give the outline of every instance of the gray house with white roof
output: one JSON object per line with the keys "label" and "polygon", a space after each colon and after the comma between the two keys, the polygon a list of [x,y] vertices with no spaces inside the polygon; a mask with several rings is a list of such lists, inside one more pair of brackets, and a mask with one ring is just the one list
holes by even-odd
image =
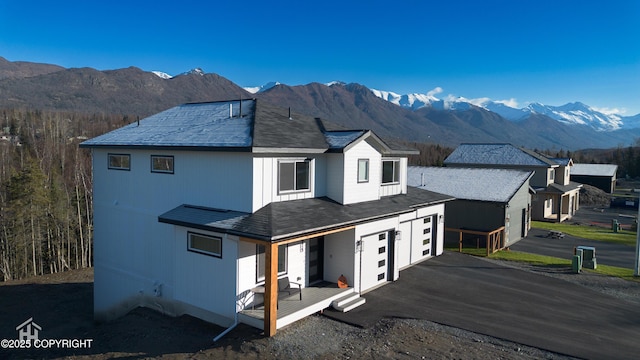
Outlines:
{"label": "gray house with white roof", "polygon": [[574,165],[571,159],[551,159],[533,151],[515,146],[511,144],[461,144],[444,161],[445,166],[450,167],[497,168],[530,171],[534,173],[530,181],[531,186],[535,191],[532,201],[532,207],[531,216],[533,220],[561,222],[571,218],[579,208],[579,192],[582,185],[570,180],[571,167]]}
{"label": "gray house with white roof", "polygon": [[94,189],[94,311],[97,320],[111,320],[138,306],[150,307],[171,315],[189,314],[231,328],[240,321],[263,329],[268,336],[290,323],[331,306],[345,311],[364,302],[361,295],[399,277],[401,269],[443,253],[444,205],[452,196],[407,187],[407,156],[418,151],[391,145],[367,130],[344,130],[321,119],[295,114],[256,99],[180,105],[82,143],[80,147],[92,150]]}
{"label": "gray house with white roof", "polygon": [[531,198],[533,191],[529,184],[534,172],[510,169],[482,168],[428,167],[409,166],[408,171],[408,185],[421,189],[454,196],[456,200],[447,203],[445,209],[446,225],[445,243],[462,246],[462,242],[474,246],[479,243],[486,247],[489,253],[512,245],[526,236],[530,228]]}

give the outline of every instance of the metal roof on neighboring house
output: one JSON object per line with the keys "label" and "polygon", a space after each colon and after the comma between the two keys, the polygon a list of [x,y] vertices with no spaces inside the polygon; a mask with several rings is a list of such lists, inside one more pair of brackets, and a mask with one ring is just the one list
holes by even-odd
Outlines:
{"label": "metal roof on neighboring house", "polygon": [[407,194],[384,197],[379,200],[343,205],[324,197],[271,203],[252,214],[188,205],[181,205],[159,216],[159,222],[217,232],[229,233],[254,239],[276,242],[310,234],[356,225],[366,222],[413,211],[418,208],[454,200],[451,196],[409,187]]}
{"label": "metal roof on neighboring house", "polygon": [[408,171],[408,185],[435,192],[446,194],[459,199],[508,203],[515,194],[533,175],[533,171],[527,171],[507,169],[483,168],[432,167],[409,166]]}
{"label": "metal roof on neighboring house", "polygon": [[593,164],[575,163],[571,169],[571,175],[594,176],[601,176],[614,177],[616,174],[618,166],[613,164]]}
{"label": "metal roof on neighboring house", "polygon": [[[261,100],[248,99],[242,100],[186,104],[172,108],[81,143],[81,147],[139,148],[172,148],[184,150],[209,150],[267,152],[296,152],[319,153],[329,151],[339,151],[361,138],[368,138],[372,133],[366,130],[344,130],[325,120],[301,114],[273,105]],[[387,143],[379,139],[386,153],[395,154],[416,153],[394,143]]]}
{"label": "metal roof on neighboring house", "polygon": [[555,167],[559,164],[546,157],[535,152],[509,144],[462,144],[455,149],[444,161],[444,165],[495,165],[518,166],[538,166]]}

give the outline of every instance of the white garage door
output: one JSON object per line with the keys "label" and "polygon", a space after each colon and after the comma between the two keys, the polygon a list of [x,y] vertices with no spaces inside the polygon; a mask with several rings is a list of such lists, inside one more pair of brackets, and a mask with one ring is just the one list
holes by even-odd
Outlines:
{"label": "white garage door", "polygon": [[360,265],[361,272],[360,276],[361,282],[361,291],[365,291],[386,282],[388,277],[389,259],[389,247],[388,231],[363,237],[361,241],[361,254]]}

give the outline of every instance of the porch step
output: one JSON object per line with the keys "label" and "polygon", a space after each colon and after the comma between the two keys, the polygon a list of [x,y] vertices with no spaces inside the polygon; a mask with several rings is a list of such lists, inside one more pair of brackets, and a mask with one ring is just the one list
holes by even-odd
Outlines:
{"label": "porch step", "polygon": [[332,306],[337,310],[343,312],[347,312],[365,303],[366,299],[361,297],[356,293],[352,293],[348,295],[333,301]]}

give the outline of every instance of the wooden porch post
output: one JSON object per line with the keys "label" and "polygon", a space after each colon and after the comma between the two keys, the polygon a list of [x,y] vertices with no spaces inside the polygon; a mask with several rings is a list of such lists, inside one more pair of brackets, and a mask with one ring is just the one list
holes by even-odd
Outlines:
{"label": "wooden porch post", "polygon": [[266,336],[273,336],[276,334],[277,310],[277,282],[278,260],[278,245],[273,243],[265,246],[265,271],[264,318],[264,332]]}
{"label": "wooden porch post", "polygon": [[486,236],[487,255],[487,258],[490,254],[490,247],[492,252],[493,249],[493,246],[491,234],[489,232]]}
{"label": "wooden porch post", "polygon": [[561,193],[559,196],[558,194],[558,215],[557,222],[561,222],[562,220],[562,203],[563,197]]}

